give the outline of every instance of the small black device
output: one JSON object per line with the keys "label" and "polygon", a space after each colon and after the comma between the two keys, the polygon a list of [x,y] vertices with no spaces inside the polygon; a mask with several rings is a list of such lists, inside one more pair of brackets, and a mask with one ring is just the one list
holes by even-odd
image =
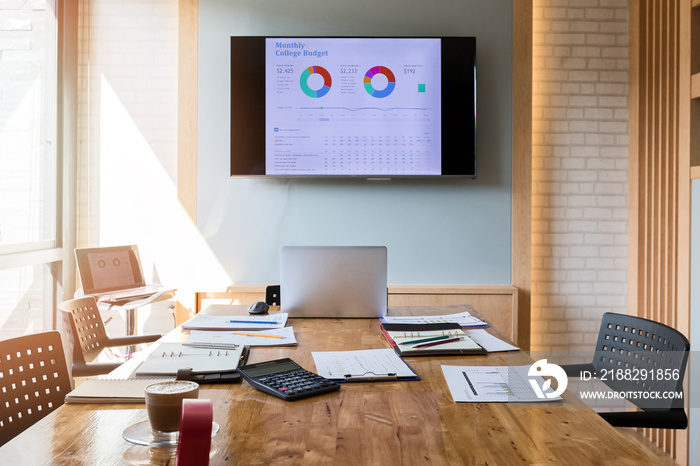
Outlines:
{"label": "small black device", "polygon": [[265,314],[267,313],[269,309],[269,305],[267,303],[263,302],[257,302],[255,303],[249,307],[248,311],[249,313],[254,315],[261,314]]}
{"label": "small black device", "polygon": [[289,358],[275,360],[241,366],[236,369],[245,380],[257,389],[275,396],[284,400],[290,401],[339,390],[341,385],[331,380],[306,370]]}

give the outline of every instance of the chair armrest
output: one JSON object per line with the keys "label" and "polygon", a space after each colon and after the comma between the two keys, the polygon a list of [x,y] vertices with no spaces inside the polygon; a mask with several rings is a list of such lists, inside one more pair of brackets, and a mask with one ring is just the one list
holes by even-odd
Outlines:
{"label": "chair armrest", "polygon": [[154,342],[162,337],[162,335],[153,334],[149,335],[135,335],[112,338],[109,338],[104,344],[105,347],[114,347],[134,345],[138,344]]}
{"label": "chair armrest", "polygon": [[106,374],[120,366],[122,362],[108,363],[74,363],[71,372],[72,377],[87,377]]}
{"label": "chair armrest", "polygon": [[574,364],[562,365],[560,366],[565,372],[568,377],[580,377],[581,373],[584,371],[590,372],[592,374],[596,373],[595,369],[592,363],[586,363],[582,364]]}
{"label": "chair armrest", "polygon": [[665,410],[631,411],[627,412],[605,412],[598,414],[610,424],[617,427],[663,428],[670,429],[686,429],[688,424],[686,413],[683,408],[673,408]]}

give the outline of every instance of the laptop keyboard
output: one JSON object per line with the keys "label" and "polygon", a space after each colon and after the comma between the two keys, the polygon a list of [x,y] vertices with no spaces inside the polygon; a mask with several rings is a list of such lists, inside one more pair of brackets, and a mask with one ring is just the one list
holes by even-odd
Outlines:
{"label": "laptop keyboard", "polygon": [[148,285],[143,287],[135,288],[128,290],[99,295],[98,301],[105,302],[119,301],[128,298],[145,298],[163,289],[161,286]]}

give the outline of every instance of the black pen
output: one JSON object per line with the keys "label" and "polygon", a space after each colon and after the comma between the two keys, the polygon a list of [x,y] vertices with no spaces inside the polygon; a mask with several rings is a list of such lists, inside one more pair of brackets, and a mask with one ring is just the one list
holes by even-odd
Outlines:
{"label": "black pen", "polygon": [[450,338],[450,335],[441,335],[439,336],[433,337],[416,340],[413,340],[400,343],[401,345],[414,344],[421,343],[438,340],[442,340],[445,339]]}
{"label": "black pen", "polygon": [[421,348],[434,346],[452,342],[455,342],[461,340],[461,337],[453,337],[455,338],[444,339],[446,340],[435,341],[418,345],[411,347],[414,348]]}

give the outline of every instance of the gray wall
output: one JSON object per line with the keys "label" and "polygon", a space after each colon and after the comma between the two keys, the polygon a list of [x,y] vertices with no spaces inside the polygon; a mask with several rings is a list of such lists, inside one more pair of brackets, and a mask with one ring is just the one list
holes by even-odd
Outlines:
{"label": "gray wall", "polygon": [[[347,2],[308,0],[199,0],[199,11],[198,220],[198,229],[234,283],[267,283],[279,281],[278,247],[287,244],[328,245],[386,245],[389,251],[389,284],[430,283],[510,284],[511,280],[512,18],[512,0],[386,0],[381,2],[361,0]],[[362,180],[270,180],[229,178],[229,47],[231,35],[421,35],[425,36],[460,35],[477,37],[477,179],[397,180],[379,183]]]}

